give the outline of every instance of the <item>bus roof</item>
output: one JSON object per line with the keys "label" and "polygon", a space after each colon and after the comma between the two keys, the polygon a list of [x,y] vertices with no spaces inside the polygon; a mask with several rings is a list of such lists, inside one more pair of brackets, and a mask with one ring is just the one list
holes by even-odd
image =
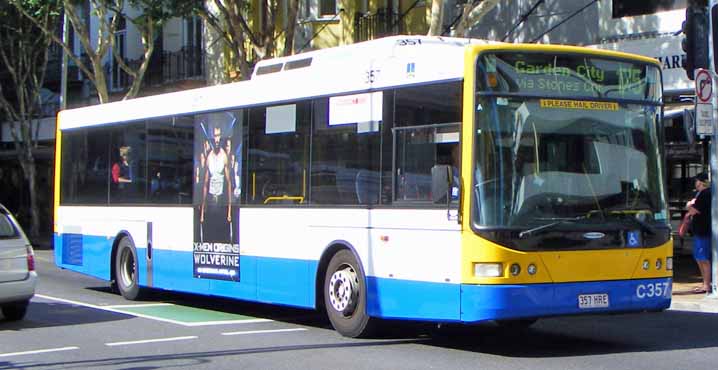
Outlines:
{"label": "bus roof", "polygon": [[[483,40],[432,36],[394,36],[332,48],[317,50],[290,56],[258,61],[251,80],[158,95],[62,111],[58,118],[59,130],[152,118],[253,106],[270,103],[277,104],[301,99],[340,94],[364,92],[392,87],[426,83],[433,81],[461,80],[464,70],[464,54],[467,45],[501,45],[496,42]],[[601,50],[601,54],[612,55],[618,54]],[[512,48],[518,45],[506,44]],[[534,48],[543,46],[530,45]]]}
{"label": "bus roof", "polygon": [[337,94],[368,91],[387,87],[436,81],[461,79],[463,71],[463,58],[465,46],[472,43],[490,43],[474,39],[420,36],[395,36],[338,47],[318,50],[290,56],[261,61],[256,65],[254,74],[250,80],[209,87],[200,88],[68,110],[60,112],[60,129],[65,129],[158,117],[274,103],[280,104],[287,101]]}

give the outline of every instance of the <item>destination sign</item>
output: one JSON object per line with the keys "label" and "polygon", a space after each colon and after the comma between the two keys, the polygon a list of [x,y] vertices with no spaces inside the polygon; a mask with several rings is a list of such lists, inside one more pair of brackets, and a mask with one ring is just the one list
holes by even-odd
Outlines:
{"label": "destination sign", "polygon": [[650,64],[626,60],[608,59],[571,54],[565,55],[505,52],[485,55],[480,60],[478,81],[482,82],[478,87],[487,91],[567,97],[590,97],[660,101],[660,87],[657,83],[660,77],[658,67]]}

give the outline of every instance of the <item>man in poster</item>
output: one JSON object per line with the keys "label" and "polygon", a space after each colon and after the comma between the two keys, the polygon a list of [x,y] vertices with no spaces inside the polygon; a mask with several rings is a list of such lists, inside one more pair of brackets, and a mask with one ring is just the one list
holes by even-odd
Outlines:
{"label": "man in poster", "polygon": [[[203,196],[200,213],[200,221],[203,234],[206,238],[217,240],[230,240],[232,215],[231,216],[232,194],[229,164],[229,159],[227,153],[221,145],[221,129],[218,127],[214,127],[214,145],[211,151],[207,155],[205,162],[205,169],[202,194]],[[205,223],[205,217],[209,222]]]}

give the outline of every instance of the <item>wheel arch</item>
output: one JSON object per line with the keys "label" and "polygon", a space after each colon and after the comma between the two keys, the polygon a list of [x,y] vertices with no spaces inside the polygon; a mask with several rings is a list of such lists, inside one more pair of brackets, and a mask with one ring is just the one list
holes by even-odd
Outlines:
{"label": "wheel arch", "polygon": [[366,284],[367,275],[366,275],[362,261],[354,246],[349,242],[345,240],[335,240],[327,244],[319,260],[315,280],[315,306],[317,310],[324,311],[324,280],[329,263],[334,255],[341,250],[349,250],[357,261],[358,267],[361,271],[364,277]]}

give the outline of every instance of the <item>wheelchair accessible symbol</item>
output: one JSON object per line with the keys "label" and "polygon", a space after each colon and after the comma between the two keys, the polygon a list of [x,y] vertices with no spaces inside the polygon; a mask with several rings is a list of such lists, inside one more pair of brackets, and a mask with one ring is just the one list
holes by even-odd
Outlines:
{"label": "wheelchair accessible symbol", "polygon": [[641,237],[639,231],[628,231],[627,234],[627,245],[630,247],[637,247],[641,245]]}

